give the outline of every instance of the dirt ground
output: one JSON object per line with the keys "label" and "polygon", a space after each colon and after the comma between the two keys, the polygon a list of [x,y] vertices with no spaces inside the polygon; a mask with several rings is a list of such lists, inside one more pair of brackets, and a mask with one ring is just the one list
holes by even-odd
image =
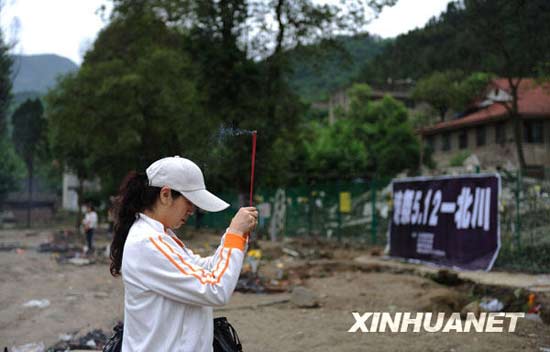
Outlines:
{"label": "dirt ground", "polygon": [[[542,323],[520,319],[515,333],[347,333],[355,321],[351,312],[431,311],[438,297],[453,295],[455,289],[443,286],[423,277],[385,272],[336,271],[303,280],[303,285],[320,295],[320,308],[299,309],[287,301],[289,293],[267,294],[251,294],[235,293],[229,305],[216,311],[214,315],[227,317],[237,330],[246,351],[499,351],[542,351],[550,346],[550,326]],[[1,230],[0,244],[19,242],[24,251],[0,251],[0,348],[40,341],[49,347],[59,340],[61,334],[83,334],[98,328],[108,333],[116,322],[122,319],[123,307],[123,286],[121,280],[110,277],[107,261],[101,261],[84,267],[58,263],[52,253],[39,253],[34,249],[49,238],[51,231]],[[186,242],[189,247],[205,249],[213,237],[194,237]],[[44,308],[23,307],[24,303],[33,299],[48,299],[51,305]],[[107,244],[108,238],[101,234],[98,245]],[[358,255],[361,251],[347,250],[347,257]]]}

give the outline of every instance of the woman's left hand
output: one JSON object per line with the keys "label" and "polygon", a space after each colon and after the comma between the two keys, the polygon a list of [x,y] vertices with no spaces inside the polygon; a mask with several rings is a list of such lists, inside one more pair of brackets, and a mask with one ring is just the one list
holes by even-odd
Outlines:
{"label": "woman's left hand", "polygon": [[252,231],[256,226],[258,222],[258,210],[254,207],[242,207],[233,218],[229,227],[229,231],[236,234],[243,235]]}

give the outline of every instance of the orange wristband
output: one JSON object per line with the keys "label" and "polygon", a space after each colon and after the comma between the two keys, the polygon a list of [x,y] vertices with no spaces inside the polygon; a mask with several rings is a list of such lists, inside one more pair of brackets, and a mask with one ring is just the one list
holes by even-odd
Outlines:
{"label": "orange wristband", "polygon": [[244,251],[244,250],[246,243],[246,238],[240,235],[233,234],[231,233],[227,233],[225,237],[224,243],[224,247],[227,248],[236,248]]}

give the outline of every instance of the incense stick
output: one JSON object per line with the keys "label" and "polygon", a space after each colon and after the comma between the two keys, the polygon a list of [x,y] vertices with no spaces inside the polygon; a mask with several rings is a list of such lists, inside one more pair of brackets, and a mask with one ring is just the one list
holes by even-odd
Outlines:
{"label": "incense stick", "polygon": [[250,185],[249,206],[253,206],[253,201],[254,181],[255,164],[256,150],[256,143],[257,131],[252,131],[252,153],[251,168]]}

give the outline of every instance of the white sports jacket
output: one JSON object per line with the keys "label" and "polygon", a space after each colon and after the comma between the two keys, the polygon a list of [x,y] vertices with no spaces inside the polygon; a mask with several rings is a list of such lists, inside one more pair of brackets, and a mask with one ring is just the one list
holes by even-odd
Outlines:
{"label": "white sports jacket", "polygon": [[212,351],[213,337],[213,318],[212,307],[226,305],[235,288],[242,266],[246,241],[242,236],[225,233],[218,248],[213,256],[203,258],[189,250],[169,229],[167,235],[161,223],[141,213],[130,229],[124,248],[121,270],[125,291],[124,327],[122,352],[178,351],[195,352]]}

